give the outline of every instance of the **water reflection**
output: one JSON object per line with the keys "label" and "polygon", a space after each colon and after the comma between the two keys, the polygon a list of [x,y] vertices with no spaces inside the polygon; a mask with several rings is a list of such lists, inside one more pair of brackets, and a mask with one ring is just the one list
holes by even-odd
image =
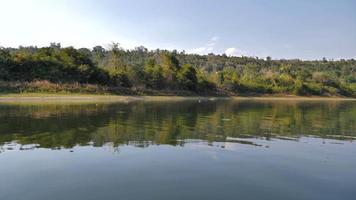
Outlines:
{"label": "water reflection", "polygon": [[356,101],[274,101],[228,100],[204,101],[190,100],[177,102],[138,102],[113,104],[57,105],[0,105],[0,145],[7,144],[6,149],[11,150],[11,142],[22,145],[21,149],[46,148],[56,149],[61,148],[72,148],[77,145],[82,146],[90,145],[96,147],[102,146],[109,143],[115,148],[123,144],[128,144],[140,147],[144,147],[154,144],[184,145],[188,140],[203,140],[210,144],[214,142],[233,142],[257,146],[261,146],[248,140],[250,138],[257,138],[269,140],[278,139],[298,141],[301,136],[308,136],[346,140],[352,140],[356,138]]}

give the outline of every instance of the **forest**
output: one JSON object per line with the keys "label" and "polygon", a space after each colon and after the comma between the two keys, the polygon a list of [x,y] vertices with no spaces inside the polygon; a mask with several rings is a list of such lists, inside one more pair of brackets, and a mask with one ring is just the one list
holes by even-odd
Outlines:
{"label": "forest", "polygon": [[47,47],[37,47],[33,46],[14,48],[0,48],[0,94],[34,92],[59,93],[98,93],[127,94],[165,94],[188,95],[281,95],[318,96],[341,96],[356,97],[356,59],[328,60],[324,58],[317,60],[282,59],[250,57],[231,57],[224,54],[220,55],[211,54],[207,55],[188,54],[183,51],[151,50],[141,46],[131,50],[125,50],[117,43],[112,43],[108,49],[101,46],[96,46],[91,49],[84,48],[62,47],[60,43],[52,43]]}

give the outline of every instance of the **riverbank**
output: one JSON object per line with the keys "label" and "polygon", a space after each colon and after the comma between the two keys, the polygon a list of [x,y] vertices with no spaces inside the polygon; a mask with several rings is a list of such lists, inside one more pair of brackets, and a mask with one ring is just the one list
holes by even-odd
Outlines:
{"label": "riverbank", "polygon": [[94,84],[66,83],[54,83],[47,81],[19,82],[14,82],[0,81],[0,96],[14,96],[18,97],[27,96],[33,97],[34,96],[90,96],[135,96],[168,96],[191,97],[203,96],[214,97],[236,97],[234,96],[250,98],[252,97],[263,98],[267,97],[272,98],[278,97],[279,98],[316,98],[356,98],[355,92],[342,94],[339,92],[327,92],[323,90],[324,92],[319,91],[319,93],[305,93],[297,95],[296,93],[284,91],[246,91],[242,92],[237,90],[232,91],[228,89],[219,87],[209,90],[198,90],[194,91],[185,89],[158,89],[160,90],[144,87],[111,87],[102,85]]}
{"label": "riverbank", "polygon": [[21,94],[0,94],[0,103],[33,102],[90,102],[122,102],[145,101],[169,101],[192,100],[220,100],[224,99],[239,100],[270,100],[307,101],[311,101],[315,100],[322,101],[356,101],[356,98],[336,97],[327,97],[313,96],[309,97],[289,95],[259,96],[229,96],[225,97],[205,96],[169,96],[131,95],[105,95],[83,94],[55,94],[33,93],[25,93]]}

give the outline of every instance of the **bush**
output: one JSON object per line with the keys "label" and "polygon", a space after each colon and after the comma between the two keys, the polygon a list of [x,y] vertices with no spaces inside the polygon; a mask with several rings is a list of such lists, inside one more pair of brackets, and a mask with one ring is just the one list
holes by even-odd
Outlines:
{"label": "bush", "polygon": [[322,95],[323,93],[323,89],[321,84],[313,83],[307,83],[306,82],[305,87],[306,94],[317,95]]}
{"label": "bush", "polygon": [[198,92],[202,92],[215,91],[216,90],[216,86],[213,82],[208,80],[203,74],[199,74],[197,77],[198,80],[197,85],[197,90]]}
{"label": "bush", "polygon": [[109,93],[109,89],[108,87],[90,84],[70,83],[65,83],[61,84],[57,83],[53,83],[45,80],[37,80],[39,81],[27,82],[7,82],[9,81],[4,82],[0,81],[0,93],[35,93],[39,92],[44,93],[91,93],[100,94]]}
{"label": "bush", "polygon": [[250,82],[243,82],[238,84],[236,90],[241,93],[265,93],[269,94],[273,93],[273,90],[271,86],[258,83],[252,82],[248,81]]}
{"label": "bush", "polygon": [[303,82],[304,81],[298,80],[297,80],[294,85],[293,93],[296,95],[306,95],[307,93],[307,89]]}
{"label": "bush", "polygon": [[196,70],[193,66],[189,65],[184,65],[179,71],[177,77],[178,83],[181,89],[185,89],[189,90],[196,91],[198,82],[196,74],[197,74]]}
{"label": "bush", "polygon": [[126,72],[120,70],[116,70],[111,72],[110,75],[111,84],[114,86],[127,87],[131,87],[131,84],[129,79],[126,73]]}
{"label": "bush", "polygon": [[148,63],[145,68],[145,82],[147,87],[154,89],[163,89],[164,87],[164,82],[165,82],[161,66],[157,65],[152,61],[152,64]]}

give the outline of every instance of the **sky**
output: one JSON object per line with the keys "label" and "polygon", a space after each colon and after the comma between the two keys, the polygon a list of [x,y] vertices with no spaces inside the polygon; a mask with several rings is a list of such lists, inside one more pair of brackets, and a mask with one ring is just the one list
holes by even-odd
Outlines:
{"label": "sky", "polygon": [[356,58],[356,0],[350,0],[0,0],[0,46],[7,47],[30,46],[48,46],[50,42],[59,42],[64,46],[85,47],[90,48],[97,45],[108,47],[111,42],[118,42],[123,48],[130,49],[142,45],[150,49],[184,50],[189,53],[204,54],[212,53],[219,54],[225,53],[229,56],[251,56],[293,59],[297,58],[306,60],[326,58],[331,59]]}

